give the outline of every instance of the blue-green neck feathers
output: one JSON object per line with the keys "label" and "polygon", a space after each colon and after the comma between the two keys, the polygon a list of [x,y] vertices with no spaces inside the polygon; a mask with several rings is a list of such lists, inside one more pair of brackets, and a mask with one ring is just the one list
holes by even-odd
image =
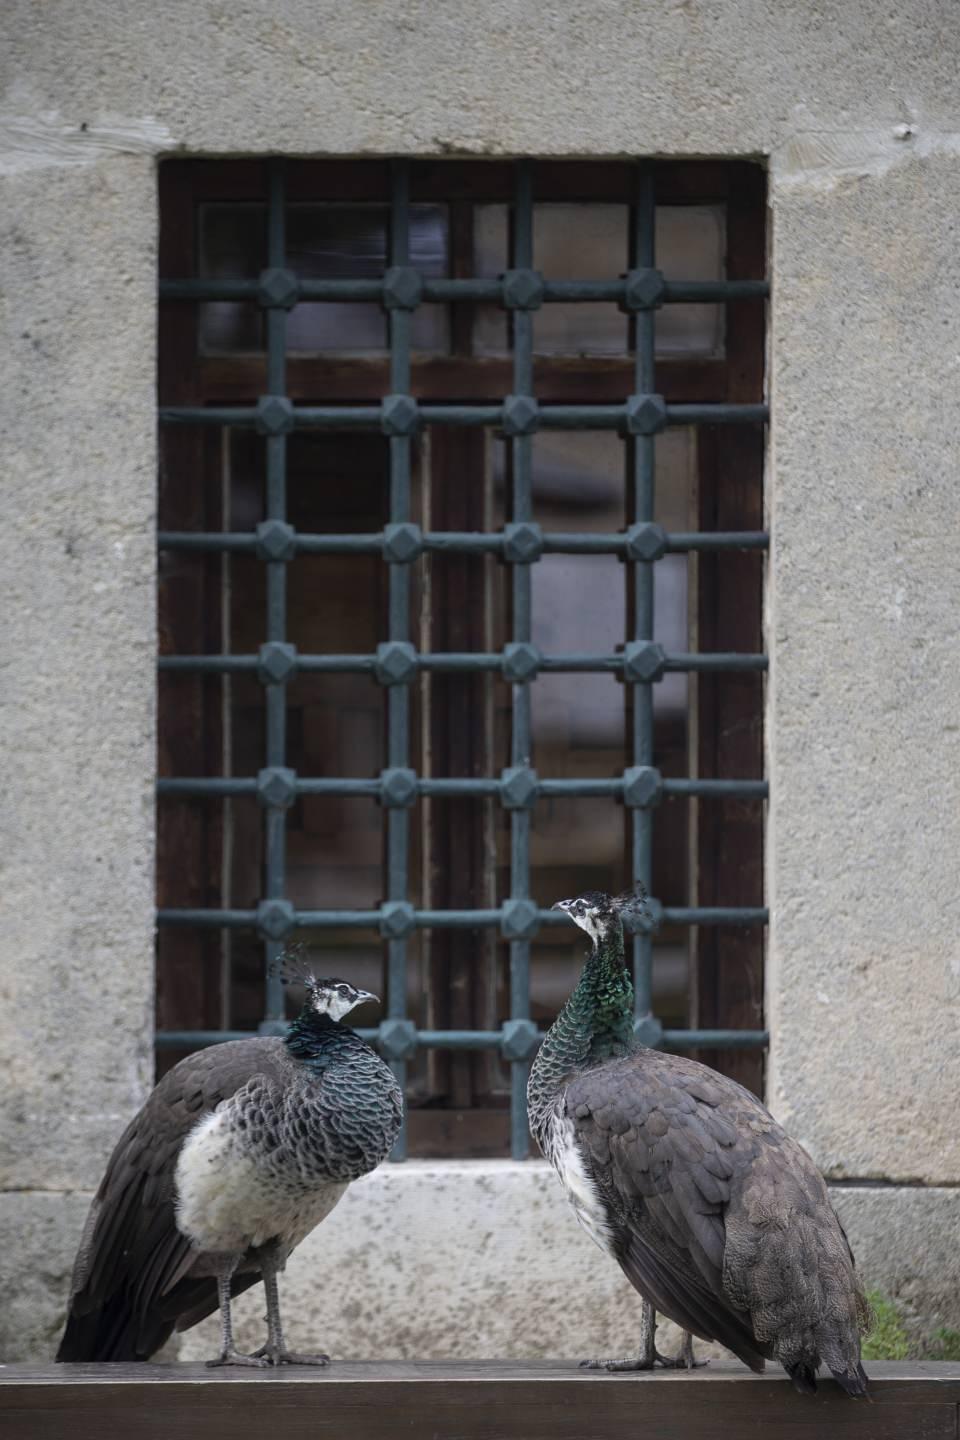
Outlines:
{"label": "blue-green neck feathers", "polygon": [[528,1089],[528,1101],[532,1119],[550,1105],[558,1089],[575,1073],[628,1053],[636,1047],[633,1028],[633,985],[625,964],[623,932],[620,920],[616,915],[599,939],[586,962],[578,984],[543,1042],[532,1067]]}
{"label": "blue-green neck feathers", "polygon": [[326,1069],[328,1065],[359,1041],[354,1032],[325,1014],[320,1014],[309,1003],[291,1024],[285,1039],[286,1046],[291,1055],[312,1069],[319,1071]]}

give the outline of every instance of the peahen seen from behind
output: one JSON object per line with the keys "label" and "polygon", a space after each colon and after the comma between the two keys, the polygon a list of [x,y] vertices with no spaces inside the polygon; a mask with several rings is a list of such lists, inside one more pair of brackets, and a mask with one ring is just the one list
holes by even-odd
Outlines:
{"label": "peahen seen from behind", "polygon": [[[357,1005],[377,998],[338,979],[318,979],[294,965],[294,976],[306,984],[306,1003],[285,1037],[253,1038],[221,1044],[183,1059],[164,1076],[118,1142],[91,1207],[76,1260],[67,1320],[57,1361],[129,1361],[149,1359],[176,1330],[189,1328],[220,1307],[221,1350],[213,1365],[325,1364],[327,1355],[299,1355],[287,1349],[281,1323],[277,1277],[293,1249],[330,1213],[352,1181],[372,1170],[387,1156],[402,1123],[402,1095],[392,1073],[372,1048],[340,1021]],[[267,1343],[254,1355],[240,1354],[233,1341],[230,1300],[262,1278],[266,1291]]]}
{"label": "peahen seen from behind", "polygon": [[[638,1046],[633,1034],[633,988],[624,957],[622,911],[642,901],[592,892],[558,904],[590,936],[592,947],[578,985],[545,1039],[532,1066],[528,1089],[529,1119],[541,1149],[557,1170],[584,1229],[620,1266],[644,1299],[693,1335],[725,1345],[756,1372],[769,1357],[782,1363],[799,1392],[814,1393],[818,1368],[826,1366],[851,1396],[866,1396],[868,1381],[860,1360],[860,1338],[868,1326],[869,1311],[850,1248],[819,1171],[801,1146],[788,1136],[757,1098],[738,1084],[693,1060]],[[649,1368],[657,1358],[650,1326],[638,1360],[586,1362],[612,1369]]]}

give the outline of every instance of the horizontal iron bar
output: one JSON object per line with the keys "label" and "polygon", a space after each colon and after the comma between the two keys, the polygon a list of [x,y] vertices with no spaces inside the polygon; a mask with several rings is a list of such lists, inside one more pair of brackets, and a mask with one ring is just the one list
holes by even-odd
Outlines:
{"label": "horizontal iron bar", "polygon": [[[714,797],[767,798],[768,783],[760,780],[681,778],[663,778],[660,788],[663,794],[707,798]],[[164,777],[157,781],[157,795],[210,797],[256,794],[256,777]],[[491,777],[418,777],[415,782],[416,792],[424,797],[497,797],[502,791],[501,781]],[[380,797],[382,788],[380,778],[319,778],[298,776],[292,783],[295,794],[307,796]],[[617,797],[623,793],[623,777],[607,778],[560,779],[538,778],[537,792],[544,797]]]}
{"label": "horizontal iron bar", "polygon": [[[759,654],[716,653],[702,654],[677,652],[665,654],[663,669],[672,672],[726,672],[765,671],[768,667],[767,657]],[[259,658],[255,655],[160,655],[157,665],[161,671],[196,673],[228,673],[258,670]],[[415,661],[418,670],[442,673],[476,673],[502,670],[505,658],[496,652],[444,653],[416,654]],[[623,671],[624,655],[563,654],[541,657],[540,672],[561,673],[606,673]],[[300,672],[319,673],[357,673],[374,672],[377,658],[371,655],[313,655],[297,654],[294,668]]]}
{"label": "horizontal iron bar", "polygon": [[[318,407],[297,405],[292,408],[291,423],[294,429],[346,430],[381,430],[383,414],[380,406],[359,405]],[[592,405],[545,405],[538,409],[540,429],[591,430],[617,429],[626,421],[627,409],[621,404]],[[666,423],[670,425],[745,423],[766,421],[769,408],[764,404],[699,403],[666,405]],[[194,407],[166,406],[159,409],[159,419],[168,423],[196,425],[254,427],[259,412],[255,406],[226,406]],[[503,420],[503,407],[499,405],[426,404],[419,407],[418,416],[424,425],[437,424],[464,427],[500,426]]]}
{"label": "horizontal iron bar", "polygon": [[[704,280],[698,281],[665,281],[660,303],[672,304],[718,302],[768,297],[769,282],[761,280]],[[184,301],[258,301],[261,283],[256,279],[198,279],[167,279],[160,282],[160,299]],[[383,298],[383,281],[375,279],[305,279],[299,280],[299,300],[303,302],[336,302],[353,301],[381,303]],[[422,302],[484,301],[500,302],[504,284],[497,278],[423,279]],[[622,278],[606,281],[545,281],[541,298],[548,303],[590,303],[599,301],[622,302],[627,286]]]}
{"label": "horizontal iron bar", "polygon": [[[766,1047],[770,1036],[766,1030],[664,1030],[660,1044],[665,1048],[676,1049],[711,1048],[726,1049],[753,1049]],[[501,1031],[436,1031],[422,1030],[416,1032],[416,1046],[429,1049],[438,1048],[464,1050],[496,1049],[502,1044],[503,1036]],[[257,1033],[247,1031],[186,1030],[182,1031],[157,1031],[154,1043],[160,1050],[200,1048],[226,1042],[258,1038]],[[376,1043],[378,1031],[372,1028],[358,1028],[356,1033],[369,1042]],[[541,1043],[546,1032],[540,1032]]]}
{"label": "horizontal iron bar", "polygon": [[[746,550],[766,550],[770,546],[767,531],[750,532],[678,532],[664,535],[666,552]],[[246,532],[159,532],[158,548],[170,550],[256,553],[259,541],[255,534]],[[292,552],[307,554],[381,554],[385,538],[381,532],[356,535],[294,534],[291,538]],[[544,553],[595,554],[623,554],[630,538],[622,533],[545,532],[542,537]],[[503,533],[459,532],[424,532],[421,536],[423,550],[432,552],[474,554],[483,553],[501,554],[507,541]]]}
{"label": "horizontal iron bar", "polygon": [[[169,926],[195,926],[201,928],[251,928],[257,924],[257,910],[250,909],[162,908],[156,912],[157,924]],[[663,907],[662,916],[666,923],[711,925],[716,924],[744,925],[767,924],[768,912],[765,908],[733,907]],[[294,912],[294,929],[379,929],[381,915],[380,910],[300,910]],[[469,929],[497,926],[502,918],[501,908],[470,910],[414,910],[413,923],[416,928]],[[550,909],[539,909],[536,917],[541,925],[556,927],[567,925],[569,921],[563,913]]]}

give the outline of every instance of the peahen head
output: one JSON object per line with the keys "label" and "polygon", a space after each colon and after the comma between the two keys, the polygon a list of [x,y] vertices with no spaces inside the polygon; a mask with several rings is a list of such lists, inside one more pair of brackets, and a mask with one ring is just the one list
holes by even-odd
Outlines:
{"label": "peahen head", "polygon": [[342,979],[318,977],[311,968],[306,947],[296,944],[284,951],[274,963],[271,973],[278,976],[285,985],[303,986],[306,992],[301,1018],[308,1019],[312,1016],[321,1016],[339,1022],[356,1007],[368,1001],[379,1002],[379,997]]}
{"label": "peahen head", "polygon": [[643,914],[646,910],[646,894],[640,886],[629,892],[615,897],[605,893],[592,890],[574,898],[556,902],[552,908],[562,910],[587,933],[595,946],[600,945],[603,940],[620,934],[624,920]]}
{"label": "peahen head", "polygon": [[317,978],[311,976],[306,983],[306,1007],[318,1014],[328,1016],[335,1021],[341,1020],[357,1006],[368,1001],[379,1002],[379,997],[371,992],[355,987],[346,981],[334,978]]}

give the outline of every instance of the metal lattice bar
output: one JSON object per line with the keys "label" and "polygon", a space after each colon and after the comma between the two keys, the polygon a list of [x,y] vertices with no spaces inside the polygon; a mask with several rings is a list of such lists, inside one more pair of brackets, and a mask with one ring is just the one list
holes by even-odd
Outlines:
{"label": "metal lattice bar", "polygon": [[[385,403],[380,406],[294,406],[287,400],[282,407],[264,405],[263,399],[258,406],[161,406],[160,421],[171,424],[258,428],[263,434],[278,426],[283,430],[374,431],[391,434],[399,423],[409,427],[410,432],[422,425],[447,425],[461,427],[499,427],[508,430],[517,422],[503,405],[420,404],[404,393],[405,406],[398,412]],[[583,430],[617,430],[636,434],[638,425],[652,425],[651,434],[667,426],[683,426],[697,423],[730,424],[761,422],[769,418],[766,404],[726,403],[665,404],[652,391],[639,392],[624,404],[573,405],[557,404],[538,406],[529,419],[529,434],[538,429]]]}
{"label": "metal lattice bar", "polygon": [[[694,1030],[663,1030],[660,1041],[662,1047],[672,1049],[691,1049],[703,1047],[732,1050],[764,1048],[768,1042],[768,1032],[764,1030],[744,1030],[698,1029]],[[443,1030],[417,1030],[415,1034],[417,1047],[463,1050],[487,1050],[502,1049],[504,1042],[503,1031]],[[250,1038],[250,1031],[209,1031],[161,1031],[156,1034],[156,1043],[160,1049],[200,1048],[228,1041]],[[380,1037],[379,1030],[358,1028],[357,1033],[372,1043],[377,1043]],[[535,1039],[538,1046],[546,1032],[537,1032]]]}
{"label": "metal lattice bar", "polygon": [[[648,654],[658,674],[670,672],[725,672],[766,671],[768,664],[766,655],[720,653],[708,654],[663,652],[659,650],[641,653],[641,661]],[[425,653],[413,651],[412,647],[403,657],[411,675],[418,670],[439,673],[478,673],[486,671],[508,671],[515,662],[510,654],[473,652]],[[264,655],[164,655],[158,658],[158,669],[166,671],[223,673],[264,670]],[[635,663],[635,656],[620,654],[607,655],[577,654],[547,656],[536,653],[534,669],[547,673],[618,673]],[[379,655],[313,655],[290,653],[288,673],[378,673],[384,663]]]}
{"label": "metal lattice bar", "polygon": [[[412,310],[395,304],[389,310],[391,399],[397,408],[412,404],[410,359]],[[387,896],[392,905],[408,906],[409,815],[406,808],[390,808],[387,818]],[[405,267],[409,264],[409,167],[407,161],[395,161],[391,167],[390,266]],[[404,433],[390,433],[390,522],[393,527],[409,523],[412,434],[408,428]],[[409,687],[405,683],[388,687],[388,766],[396,771],[409,769]],[[409,644],[410,602],[410,566],[392,561],[389,565],[389,640],[395,644]],[[392,1021],[406,1022],[407,956],[407,934],[397,934],[388,939],[387,1017]],[[406,1087],[406,1059],[391,1056],[391,1065],[401,1089]],[[395,1159],[406,1158],[406,1119],[392,1151]]]}
{"label": "metal lattice bar", "polygon": [[[657,304],[704,303],[766,298],[769,294],[769,283],[758,280],[663,281]],[[261,280],[225,279],[168,279],[160,282],[160,297],[165,300],[198,301],[265,301]],[[372,279],[302,279],[289,272],[299,302],[354,302],[387,303],[387,287],[383,281]],[[421,303],[485,302],[503,303],[506,294],[502,279],[436,279],[424,279],[420,291]],[[627,303],[629,294],[627,278],[608,281],[544,281],[540,298],[543,303]]]}
{"label": "metal lattice bar", "polygon": [[[266,797],[264,840],[265,860],[264,893],[268,900],[283,901],[286,887],[286,807]],[[286,524],[286,479],[287,435],[282,431],[266,436],[266,523]],[[283,161],[272,160],[268,171],[268,267],[283,269],[286,257],[285,230],[285,193]],[[286,684],[268,677],[266,685],[266,767],[284,768],[286,756]],[[287,310],[273,307],[267,313],[267,395],[281,399],[286,395],[286,340]],[[267,643],[283,646],[286,642],[286,596],[287,566],[281,559],[267,559]],[[274,964],[282,947],[276,939],[265,939],[266,1001],[262,1033],[272,1033],[285,1019],[283,984]]]}
{"label": "metal lattice bar", "polygon": [[[737,550],[769,550],[768,532],[754,532],[661,532],[650,538],[663,547],[661,554]],[[287,547],[283,559],[291,559],[297,554],[383,554],[390,541],[382,532],[353,535],[318,535],[291,530],[285,537]],[[394,563],[414,563],[421,552],[503,555],[510,539],[503,533],[457,532],[418,532],[415,538],[416,549],[409,558]],[[541,536],[543,554],[627,554],[641,537],[627,533],[588,533],[544,532]],[[158,547],[164,550],[257,553],[263,543],[256,533],[159,532]]]}
{"label": "metal lattice bar", "polygon": [[[662,777],[650,766],[650,798],[643,803],[654,805],[663,796],[766,799],[768,795],[767,781]],[[496,798],[504,794],[505,782],[494,778],[454,777],[418,777],[410,773],[403,803],[408,804],[408,794],[436,798]],[[297,775],[288,782],[294,796],[367,797],[390,804],[390,791],[383,779],[315,778]],[[157,783],[157,795],[218,797],[257,793],[260,782],[256,777],[178,778],[161,778]],[[545,798],[609,797],[623,799],[631,784],[632,776],[613,778],[567,779],[536,778],[536,795]]]}
{"label": "metal lattice bar", "polygon": [[[364,911],[342,910],[295,910],[291,906],[282,912],[284,934],[300,929],[374,929],[388,934],[395,925],[395,915],[388,904],[378,910]],[[157,913],[158,924],[173,926],[195,925],[202,928],[254,928],[264,932],[265,925],[273,925],[273,912],[264,915],[262,906],[258,909],[160,909]],[[499,926],[505,935],[513,921],[506,906],[491,909],[463,910],[411,910],[403,916],[404,926],[410,930],[428,928],[472,929]],[[658,922],[663,924],[702,925],[765,925],[768,919],[767,909],[760,907],[661,907],[654,902]],[[560,928],[567,924],[563,916],[551,910],[538,908],[531,902],[528,920],[531,934],[541,926]]]}
{"label": "metal lattice bar", "polygon": [[[633,523],[642,525],[654,523],[655,485],[654,434],[635,435],[627,448]],[[652,175],[648,167],[641,167],[637,181],[637,195],[631,215],[631,265],[637,268],[654,269],[654,204]],[[631,637],[637,645],[653,644],[654,624],[654,574],[652,561],[640,559],[633,564],[633,608]],[[632,686],[633,733],[632,742],[634,766],[644,768],[653,767],[654,725],[652,683],[639,681]],[[655,325],[653,309],[643,309],[634,315],[635,390],[639,395],[655,391]],[[636,933],[632,941],[636,1020],[643,1025],[652,1015],[652,936],[648,933]],[[652,814],[648,808],[636,808],[632,817],[632,879],[650,892],[652,872]]]}
{"label": "metal lattice bar", "polygon": [[[359,1032],[376,1041],[403,1085],[409,1059],[420,1048],[496,1051],[510,1064],[512,1154],[521,1159],[528,1150],[525,1090],[529,1064],[543,1036],[530,1018],[530,941],[540,928],[565,925],[565,916],[539,907],[530,896],[530,835],[533,804],[543,798],[605,796],[631,810],[632,876],[650,889],[653,810],[664,797],[766,799],[766,781],[663,777],[654,766],[653,686],[668,672],[761,672],[767,667],[764,655],[669,653],[654,641],[653,568],[665,554],[769,549],[765,531],[668,533],[655,522],[654,437],[670,425],[758,423],[768,419],[765,404],[669,404],[655,391],[654,311],[663,304],[722,303],[767,297],[767,281],[667,281],[655,267],[653,169],[639,166],[626,275],[605,281],[545,280],[533,267],[532,166],[516,164],[508,271],[498,279],[427,279],[410,266],[410,168],[404,160],[391,165],[388,269],[382,279],[305,280],[286,268],[284,162],[268,163],[267,266],[258,280],[163,280],[161,298],[184,301],[255,301],[266,313],[266,392],[254,405],[161,406],[163,423],[254,428],[266,441],[266,517],[253,534],[161,532],[161,549],[256,555],[267,567],[266,642],[258,655],[164,655],[160,670],[190,673],[255,673],[264,685],[267,725],[265,766],[258,776],[163,778],[157,795],[204,798],[254,795],[264,808],[264,889],[256,909],[159,909],[159,925],[255,931],[270,962],[295,931],[370,930],[383,937],[388,957],[386,1017],[377,1030]],[[385,901],[374,910],[297,910],[286,897],[285,815],[296,796],[374,797],[387,811]],[[511,815],[510,894],[495,908],[465,910],[417,909],[409,899],[409,811],[420,797],[498,799]],[[298,534],[286,519],[287,438],[296,430],[374,432],[389,437],[390,517],[382,532],[356,535]],[[302,301],[380,304],[389,316],[389,392],[378,405],[293,405],[286,384],[287,313]],[[410,765],[410,686],[420,673],[502,674],[511,686],[511,763],[500,777],[419,777]],[[578,780],[541,778],[532,767],[531,687],[540,673],[615,673],[631,688],[631,766],[620,776]],[[286,685],[299,673],[368,673],[387,689],[387,764],[381,775],[364,778],[299,776],[286,765]],[[411,520],[411,464],[415,435],[429,425],[497,428],[509,442],[512,513],[502,532],[425,532]],[[510,1016],[499,1031],[417,1030],[405,1008],[409,935],[430,928],[499,931],[510,949]],[[412,393],[412,320],[418,305],[459,302],[498,302],[511,316],[513,391],[498,404],[420,404]],[[299,654],[286,638],[287,565],[298,555],[380,555],[389,568],[389,633],[374,655]],[[617,404],[539,404],[534,393],[534,316],[541,304],[615,302],[630,315],[634,348],[634,394]],[[532,511],[532,445],[538,430],[617,430],[626,439],[630,523],[621,534],[542,532]],[[511,567],[512,636],[502,653],[418,653],[410,636],[411,566],[425,553],[497,556]],[[630,565],[630,612],[623,653],[543,655],[532,642],[531,568],[545,554],[614,554]],[[647,923],[632,936],[638,1034],[647,1042],[675,1048],[759,1048],[768,1041],[761,1030],[664,1030],[652,1013],[652,934],[659,925],[760,926],[768,921],[764,907],[664,907],[654,898]],[[160,1048],[198,1046],[241,1036],[243,1032],[169,1031],[157,1036]],[[281,1033],[285,1028],[281,982],[268,978],[263,1032]],[[405,1130],[393,1155],[405,1154]]]}

